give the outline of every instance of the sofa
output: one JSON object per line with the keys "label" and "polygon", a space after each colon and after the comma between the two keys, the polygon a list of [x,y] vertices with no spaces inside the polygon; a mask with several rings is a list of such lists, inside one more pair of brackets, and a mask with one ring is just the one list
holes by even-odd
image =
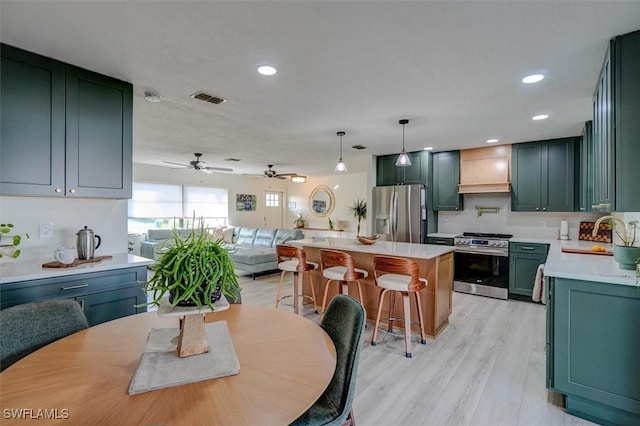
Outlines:
{"label": "sofa", "polygon": [[[230,255],[237,269],[251,273],[254,280],[258,273],[276,270],[277,266],[275,249],[276,245],[285,243],[290,240],[301,239],[305,236],[301,229],[284,229],[240,227],[219,229],[214,231],[214,236],[222,239],[230,251]],[[160,256],[156,251],[168,240],[173,237],[173,229],[149,229],[144,240],[140,243],[140,256],[155,260]],[[184,236],[188,235],[189,229],[178,229],[179,235]]]}
{"label": "sofa", "polygon": [[227,244],[231,251],[230,255],[234,262],[237,269],[251,273],[254,280],[257,273],[272,271],[277,269],[276,254],[276,245],[285,243],[290,240],[303,239],[303,230],[295,229],[252,228],[246,227],[236,227],[233,232],[232,243]]}

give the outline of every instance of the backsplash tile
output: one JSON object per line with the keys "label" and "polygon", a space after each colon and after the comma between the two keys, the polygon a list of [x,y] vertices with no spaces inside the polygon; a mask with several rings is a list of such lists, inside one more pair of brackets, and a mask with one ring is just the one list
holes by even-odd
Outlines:
{"label": "backsplash tile", "polygon": [[[578,239],[578,229],[581,221],[594,221],[603,214],[599,213],[561,212],[511,212],[511,194],[465,194],[464,199],[464,210],[460,212],[438,212],[438,232],[443,233],[479,232],[496,233],[508,233],[518,237],[530,237],[552,239],[559,239],[560,220],[567,220],[569,225],[569,239]],[[498,213],[484,213],[478,217],[476,207],[499,207]]]}

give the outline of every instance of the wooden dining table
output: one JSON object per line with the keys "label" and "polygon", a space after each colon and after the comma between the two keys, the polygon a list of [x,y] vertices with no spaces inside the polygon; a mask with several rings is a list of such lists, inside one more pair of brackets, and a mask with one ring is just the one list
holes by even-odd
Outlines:
{"label": "wooden dining table", "polygon": [[155,311],[133,315],[102,324],[63,338],[27,356],[0,374],[0,401],[3,425],[34,423],[43,424],[43,416],[49,416],[46,424],[119,425],[287,425],[309,408],[328,386],[336,368],[336,352],[330,337],[316,324],[294,313],[253,305],[231,305],[229,310],[206,314],[206,322],[226,320],[240,366],[240,374],[132,395],[127,392],[151,329],[178,327],[179,318],[160,318]]}

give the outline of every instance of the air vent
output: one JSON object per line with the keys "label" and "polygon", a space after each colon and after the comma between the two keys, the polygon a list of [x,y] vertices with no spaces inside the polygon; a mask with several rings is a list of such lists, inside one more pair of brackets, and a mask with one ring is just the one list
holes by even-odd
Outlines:
{"label": "air vent", "polygon": [[368,147],[366,147],[362,145],[355,145],[351,147],[354,149],[359,150],[363,150],[367,148]]}
{"label": "air vent", "polygon": [[225,158],[224,161],[238,162],[242,160],[241,159],[235,158]]}
{"label": "air vent", "polygon": [[227,101],[225,99],[208,94],[204,92],[197,92],[191,95],[191,97],[195,99],[200,100],[214,104],[220,104]]}

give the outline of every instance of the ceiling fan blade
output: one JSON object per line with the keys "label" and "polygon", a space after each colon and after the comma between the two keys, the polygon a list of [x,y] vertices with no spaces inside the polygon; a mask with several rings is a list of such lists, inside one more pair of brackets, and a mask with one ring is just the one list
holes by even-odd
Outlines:
{"label": "ceiling fan blade", "polygon": [[212,174],[213,172],[214,171],[210,170],[207,168],[202,167],[202,168],[197,169],[201,171],[204,173],[208,174]]}
{"label": "ceiling fan blade", "polygon": [[164,163],[178,165],[186,167],[192,167],[188,164],[180,163],[169,161],[163,161],[165,160],[161,161]]}
{"label": "ceiling fan blade", "polygon": [[277,175],[273,177],[279,179],[283,180],[288,179],[285,176],[281,175]]}
{"label": "ceiling fan blade", "polygon": [[216,167],[210,166],[206,166],[208,167],[201,167],[201,169],[209,171],[230,172],[233,172],[233,169],[231,168]]}
{"label": "ceiling fan blade", "polygon": [[298,174],[296,173],[284,173],[282,174],[277,174],[276,177],[286,177],[295,176]]}

